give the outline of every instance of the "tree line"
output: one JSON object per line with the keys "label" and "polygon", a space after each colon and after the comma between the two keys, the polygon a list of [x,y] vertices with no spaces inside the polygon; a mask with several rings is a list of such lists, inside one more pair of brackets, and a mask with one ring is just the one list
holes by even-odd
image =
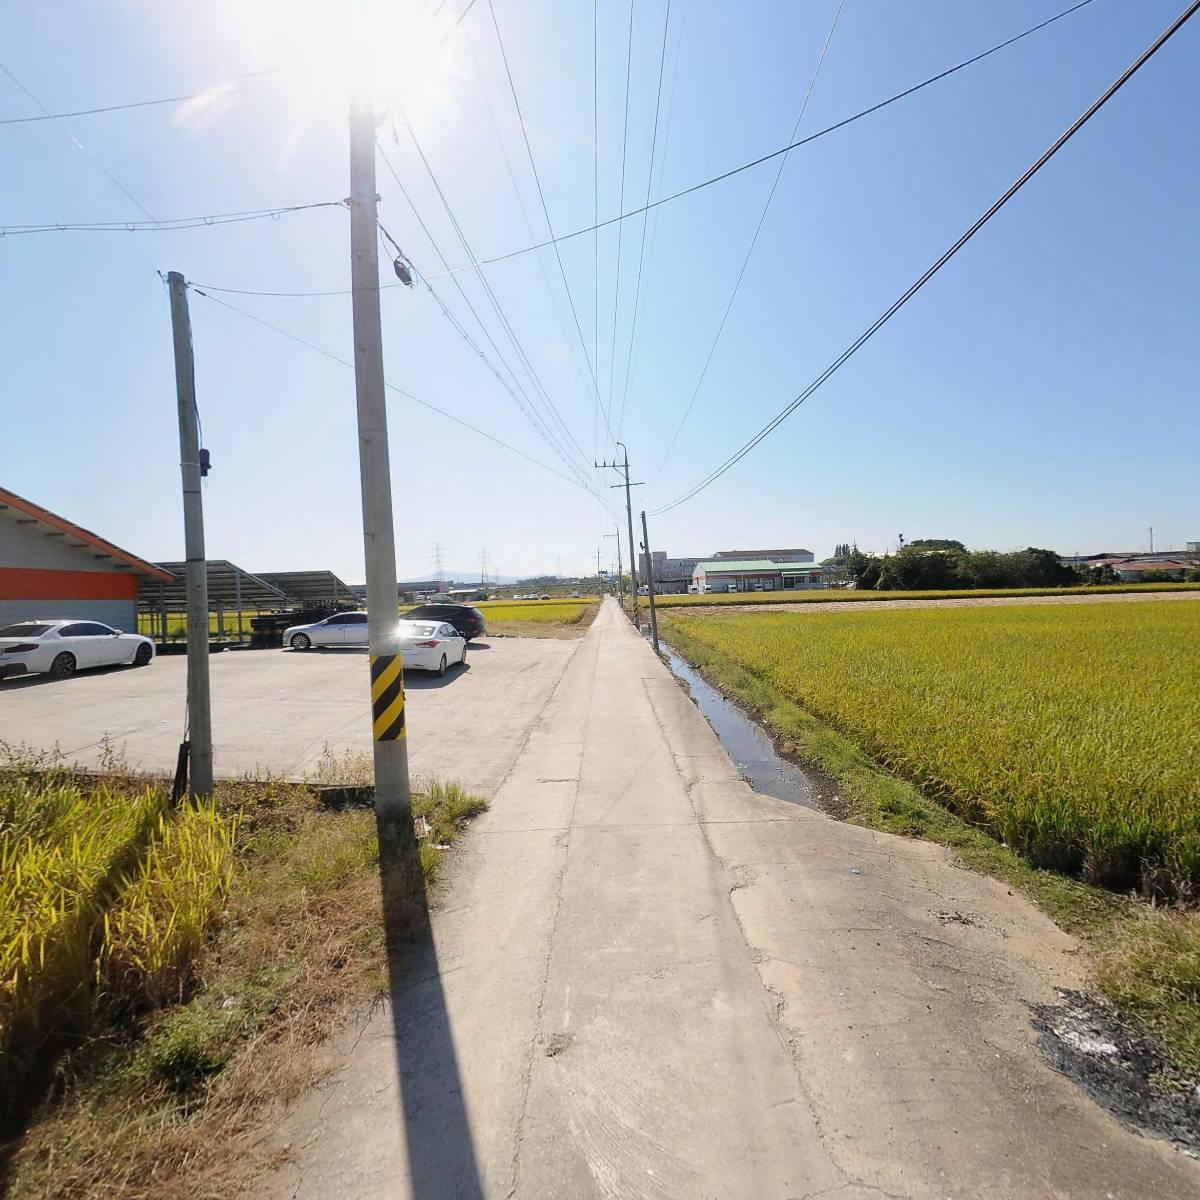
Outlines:
{"label": "tree line", "polygon": [[[832,557],[822,562],[833,569],[835,581],[861,589],[884,590],[936,590],[1065,587],[1121,582],[1114,570],[1107,563],[1097,567],[1065,565],[1053,550],[1031,547],[1014,551],[970,550],[960,541],[949,539],[918,539],[903,545],[896,552],[880,556],[866,553],[851,543],[839,543]],[[1147,571],[1140,578],[1145,582],[1159,582],[1172,578],[1164,572]],[[1188,575],[1200,582],[1200,568]]]}

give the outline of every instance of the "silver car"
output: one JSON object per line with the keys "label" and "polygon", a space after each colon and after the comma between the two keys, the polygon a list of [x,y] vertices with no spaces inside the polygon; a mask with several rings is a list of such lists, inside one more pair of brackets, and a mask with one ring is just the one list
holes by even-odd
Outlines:
{"label": "silver car", "polygon": [[311,647],[352,646],[368,646],[368,614],[364,612],[345,612],[336,614],[317,622],[288,628],[283,635],[283,645],[294,650],[307,650]]}

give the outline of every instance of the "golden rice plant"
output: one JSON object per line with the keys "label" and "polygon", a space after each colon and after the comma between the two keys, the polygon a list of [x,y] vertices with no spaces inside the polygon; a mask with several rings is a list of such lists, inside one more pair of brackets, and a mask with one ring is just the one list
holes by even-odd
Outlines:
{"label": "golden rice plant", "polygon": [[234,877],[237,819],[222,817],[211,802],[202,802],[173,814],[160,814],[153,839],[137,867],[122,880],[117,901],[104,916],[97,954],[96,976],[104,1000],[123,1009],[151,1008],[181,999],[206,936],[220,914]]}
{"label": "golden rice plant", "polygon": [[864,746],[873,756],[1035,861],[1116,888],[1138,886],[1160,895],[1195,895],[1200,889],[1200,602],[1144,602],[1122,605],[984,607],[807,614],[726,610],[718,614],[671,613],[691,638],[736,662]]}
{"label": "golden rice plant", "polygon": [[86,795],[76,783],[60,780],[44,788],[20,778],[0,785],[0,1055],[19,1039],[27,1049],[49,1028],[71,1026],[85,1014],[89,1005],[94,930],[120,879],[167,802],[163,793],[150,789],[131,800],[105,787]]}
{"label": "golden rice plant", "polygon": [[186,985],[194,960],[223,904],[233,876],[236,820],[222,817],[208,804],[171,811],[167,794],[158,788],[135,790],[79,780],[60,772],[43,780],[19,775],[0,780],[0,1083],[13,1092],[24,1072],[38,1062],[41,1050],[85,1033],[97,1016],[141,1009],[177,998]]}

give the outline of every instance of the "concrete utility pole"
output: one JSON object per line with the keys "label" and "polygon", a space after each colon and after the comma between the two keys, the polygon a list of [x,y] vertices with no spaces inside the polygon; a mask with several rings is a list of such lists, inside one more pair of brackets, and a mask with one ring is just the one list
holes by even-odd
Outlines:
{"label": "concrete utility pole", "polygon": [[655,594],[653,576],[653,562],[647,529],[646,514],[644,510],[640,513],[643,532],[643,548],[646,555],[648,567],[646,575],[651,628],[652,644],[655,652],[659,654],[659,642],[655,603]]}
{"label": "concrete utility pole", "polygon": [[612,462],[593,463],[596,467],[614,469],[623,472],[624,484],[613,485],[617,487],[624,487],[626,500],[628,537],[630,547],[631,571],[631,593],[633,609],[636,621],[638,601],[638,591],[636,565],[636,547],[633,530],[631,498],[630,490],[632,486],[641,486],[641,483],[631,484],[629,476],[629,464],[627,447],[621,441],[614,444],[622,448],[624,456],[624,463]]}
{"label": "concrete utility pole", "polygon": [[618,523],[614,528],[614,533],[605,534],[604,538],[614,538],[615,540],[617,559],[617,577],[615,594],[619,599],[623,591],[623,566],[621,548],[621,535]]}
{"label": "concrete utility pole", "polygon": [[186,281],[181,273],[172,271],[168,275],[175,365],[185,537],[185,571],[187,622],[187,676],[189,793],[193,798],[211,795],[213,788],[213,759],[209,670],[209,619],[198,418],[195,394],[194,364]]}
{"label": "concrete utility pole", "polygon": [[598,596],[603,597],[603,591],[601,583],[601,549],[597,548],[597,588]]}
{"label": "concrete utility pole", "polygon": [[363,94],[353,99],[350,114],[350,193],[353,327],[367,597],[376,811],[389,820],[411,819],[411,795],[408,768],[402,664],[398,643],[398,600],[377,262],[377,203],[375,165],[375,117],[373,103]]}

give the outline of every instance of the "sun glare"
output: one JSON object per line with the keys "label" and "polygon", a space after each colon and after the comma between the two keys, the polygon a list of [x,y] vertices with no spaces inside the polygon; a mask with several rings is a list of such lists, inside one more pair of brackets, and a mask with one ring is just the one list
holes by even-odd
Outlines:
{"label": "sun glare", "polygon": [[462,39],[470,35],[465,27],[453,29],[458,13],[440,5],[434,19],[413,0],[398,3],[385,0],[350,0],[340,3],[323,0],[258,0],[228,8],[234,36],[244,45],[254,47],[261,61],[278,66],[278,87],[306,119],[318,110],[343,116],[350,96],[364,92],[372,98],[379,115],[399,107],[417,124],[453,108],[453,82],[461,76]]}

